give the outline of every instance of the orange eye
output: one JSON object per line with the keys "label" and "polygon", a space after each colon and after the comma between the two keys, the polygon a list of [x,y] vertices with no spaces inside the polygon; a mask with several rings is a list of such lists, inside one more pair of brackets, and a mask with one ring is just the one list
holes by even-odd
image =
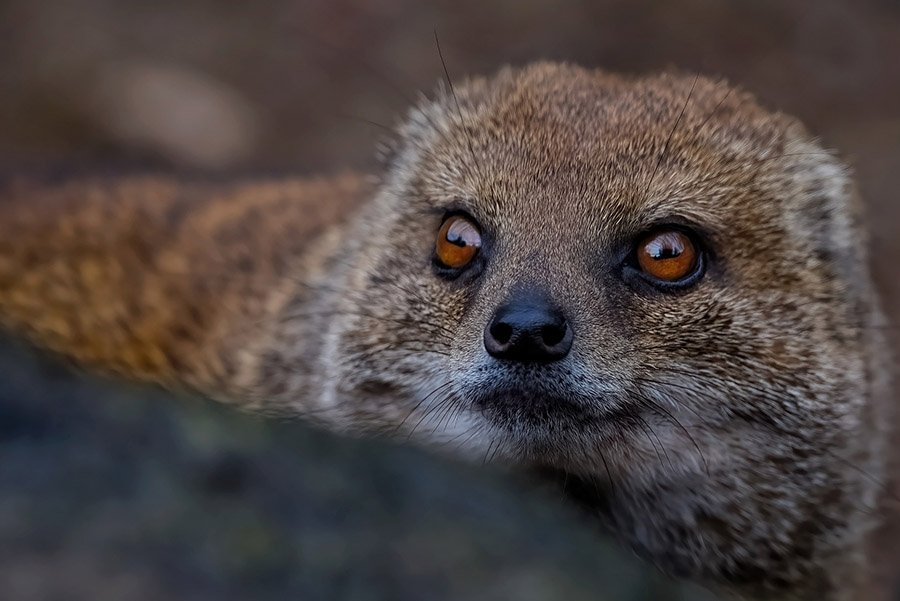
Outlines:
{"label": "orange eye", "polygon": [[436,255],[441,264],[449,268],[458,269],[464,267],[470,263],[478,253],[482,243],[480,231],[475,223],[463,216],[457,215],[449,218],[444,222],[439,231],[435,246]]}
{"label": "orange eye", "polygon": [[642,272],[656,279],[667,282],[674,282],[685,278],[693,273],[697,266],[698,260],[698,252],[691,238],[686,234],[677,230],[661,230],[650,234],[641,239],[637,248],[637,260]]}

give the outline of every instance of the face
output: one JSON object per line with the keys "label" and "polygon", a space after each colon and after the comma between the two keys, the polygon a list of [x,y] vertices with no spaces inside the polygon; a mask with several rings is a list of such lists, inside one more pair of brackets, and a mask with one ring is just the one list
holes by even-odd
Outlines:
{"label": "face", "polygon": [[826,546],[817,537],[841,539],[857,506],[866,495],[861,482],[828,454],[859,452],[859,430],[865,420],[865,355],[860,318],[871,311],[850,189],[842,169],[792,119],[762,111],[748,95],[706,80],[671,76],[628,80],[569,67],[544,65],[466,84],[456,100],[445,96],[412,112],[391,157],[379,196],[361,222],[344,307],[348,317],[333,334],[332,395],[358,423],[376,423],[480,459],[497,459],[559,475],[636,548],[676,573],[752,581],[771,591],[811,575],[793,556],[799,553],[811,560]]}

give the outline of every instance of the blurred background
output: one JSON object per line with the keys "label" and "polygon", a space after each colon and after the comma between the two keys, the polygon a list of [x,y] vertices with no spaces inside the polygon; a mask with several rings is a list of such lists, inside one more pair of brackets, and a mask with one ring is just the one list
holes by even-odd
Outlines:
{"label": "blurred background", "polygon": [[[567,60],[617,71],[644,72],[672,67],[724,77],[757,94],[763,103],[799,116],[830,147],[836,149],[855,171],[871,216],[875,270],[893,324],[900,322],[900,198],[900,3],[895,0],[685,0],[575,1],[499,0],[488,2],[397,0],[254,0],[0,0],[0,171],[158,169],[219,174],[319,173],[373,168],[374,145],[422,90],[428,92],[443,75],[433,36],[436,29],[453,79],[539,59]],[[18,458],[38,457],[44,447],[29,432],[52,414],[52,405],[30,404],[39,414],[22,413],[23,397],[63,400],[71,394],[66,370],[35,368],[31,357],[0,355],[0,370],[24,374],[17,388],[0,389],[7,404],[7,439],[31,444]],[[883,532],[879,548],[889,567],[897,565],[899,531],[891,526]],[[183,473],[184,464],[162,461],[146,473]],[[42,599],[42,554],[31,582],[34,599]],[[14,513],[0,513],[0,535],[24,537],[21,530],[1,529]],[[229,430],[208,442],[220,451],[235,434]],[[0,561],[0,584],[8,583],[13,564]],[[99,404],[76,405],[87,417]],[[157,445],[158,454],[173,453],[171,445]],[[10,495],[19,475],[4,482]],[[149,410],[136,399],[136,415]],[[151,419],[144,436],[155,437]]]}
{"label": "blurred background", "polygon": [[610,1],[495,0],[490,2],[395,0],[40,0],[0,0],[0,165],[5,171],[54,165],[167,167],[218,172],[327,172],[372,166],[375,142],[420,92],[431,90],[442,74],[433,34],[437,30],[452,77],[489,73],[504,65],[552,58],[627,72],[644,72],[672,67],[724,77],[757,94],[764,104],[795,114],[853,165],[871,209],[878,252],[875,258],[893,306],[900,295],[900,280],[892,268],[900,253],[900,237],[892,235],[900,219],[900,202],[894,201],[900,184],[900,2],[896,0],[742,0]]}

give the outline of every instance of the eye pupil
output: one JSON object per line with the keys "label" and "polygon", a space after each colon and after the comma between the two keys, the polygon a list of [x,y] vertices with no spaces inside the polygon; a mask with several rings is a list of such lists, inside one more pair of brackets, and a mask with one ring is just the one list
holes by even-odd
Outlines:
{"label": "eye pupil", "polygon": [[447,241],[452,244],[462,247],[466,246],[468,243],[465,239],[459,232],[455,232],[451,229],[447,234]]}

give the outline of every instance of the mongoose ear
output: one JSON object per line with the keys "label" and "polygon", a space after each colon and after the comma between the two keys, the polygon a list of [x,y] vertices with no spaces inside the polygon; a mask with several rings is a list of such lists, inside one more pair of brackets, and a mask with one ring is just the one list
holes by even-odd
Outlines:
{"label": "mongoose ear", "polygon": [[789,130],[784,154],[794,181],[794,203],[785,213],[788,227],[809,241],[814,256],[833,272],[837,280],[851,285],[855,289],[865,288],[868,282],[867,261],[868,241],[865,236],[864,213],[858,190],[853,181],[849,167],[798,124]]}

